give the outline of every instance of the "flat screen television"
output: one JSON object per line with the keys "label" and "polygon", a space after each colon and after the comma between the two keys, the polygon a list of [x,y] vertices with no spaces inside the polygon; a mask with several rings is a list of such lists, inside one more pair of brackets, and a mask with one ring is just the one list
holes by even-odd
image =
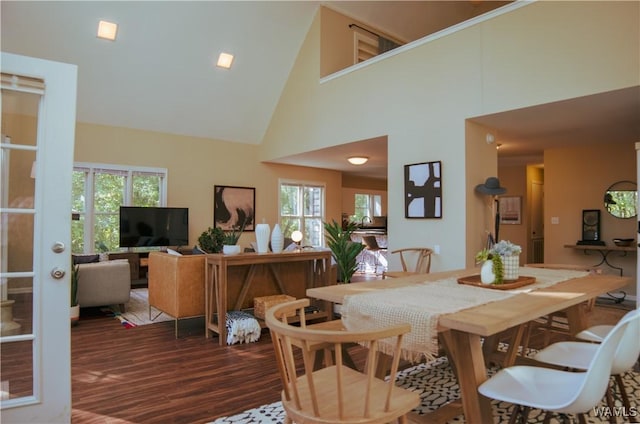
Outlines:
{"label": "flat screen television", "polygon": [[120,230],[119,239],[120,247],[150,247],[183,246],[188,245],[188,208],[164,207],[129,207],[121,206],[119,217]]}

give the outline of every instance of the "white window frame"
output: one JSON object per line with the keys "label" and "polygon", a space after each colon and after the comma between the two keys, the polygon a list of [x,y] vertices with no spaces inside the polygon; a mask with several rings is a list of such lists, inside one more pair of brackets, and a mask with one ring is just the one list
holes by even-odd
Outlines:
{"label": "white window frame", "polygon": [[123,198],[125,203],[121,206],[132,206],[133,178],[136,174],[155,174],[161,177],[159,197],[159,206],[165,207],[167,203],[167,188],[168,172],[167,168],[146,167],[84,162],[74,162],[73,172],[85,172],[87,175],[84,186],[85,206],[84,212],[78,211],[71,211],[76,214],[84,215],[84,253],[92,253],[94,246],[94,226],[95,222],[94,203],[95,198],[94,181],[94,177],[96,173],[102,171],[118,173],[125,177],[125,184]]}
{"label": "white window frame", "polygon": [[[297,186],[301,188],[307,187],[322,188],[321,205],[321,215],[306,218],[307,219],[319,219],[323,223],[325,222],[326,204],[326,184],[322,182],[286,179],[279,179],[278,184],[278,222],[281,223],[283,218],[282,211],[282,206],[281,189],[282,185],[288,185]],[[308,234],[304,234],[305,224],[305,218],[304,214],[301,210],[300,220],[301,218],[301,231],[303,231],[304,239],[302,240],[309,240]],[[319,245],[313,247],[322,247],[325,243],[323,226],[321,226],[318,236],[320,243]],[[299,203],[303,209],[304,205],[303,199],[302,198]]]}
{"label": "white window frame", "polygon": [[370,218],[382,216],[382,195],[378,194],[366,193],[355,193],[354,198],[354,214],[358,212],[355,203],[357,196],[366,196],[367,200],[367,211],[365,215]]}

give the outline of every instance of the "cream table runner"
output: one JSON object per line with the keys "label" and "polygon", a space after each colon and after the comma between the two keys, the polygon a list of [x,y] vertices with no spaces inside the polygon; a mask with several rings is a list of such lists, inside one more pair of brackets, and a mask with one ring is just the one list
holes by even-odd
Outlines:
{"label": "cream table runner", "polygon": [[[588,275],[588,272],[578,271],[521,267],[520,276],[531,276],[536,278],[536,283],[513,290],[496,290],[459,284],[456,278],[447,278],[394,289],[386,289],[359,294],[346,296],[342,308],[342,320],[345,328],[351,331],[360,331],[403,323],[410,323],[413,330],[403,338],[402,353],[403,359],[418,363],[421,359],[432,360],[436,358],[438,351],[438,319],[441,315],[505,299],[521,293],[548,287],[559,282]],[[382,352],[390,353],[393,348],[392,344],[382,341],[379,348]]]}

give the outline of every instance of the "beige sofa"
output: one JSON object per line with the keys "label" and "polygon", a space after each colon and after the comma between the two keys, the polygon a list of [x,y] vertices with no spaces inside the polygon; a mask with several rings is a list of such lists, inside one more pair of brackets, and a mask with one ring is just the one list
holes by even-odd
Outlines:
{"label": "beige sofa", "polygon": [[118,260],[79,264],[79,275],[77,296],[80,307],[104,306],[109,305],[119,305],[121,312],[125,312],[125,304],[130,300],[131,280],[129,261],[125,260]]}
{"label": "beige sofa", "polygon": [[178,256],[167,253],[154,251],[149,254],[148,286],[149,298],[149,305],[177,319],[204,315],[205,311],[204,282],[205,278],[205,255],[188,255]]}

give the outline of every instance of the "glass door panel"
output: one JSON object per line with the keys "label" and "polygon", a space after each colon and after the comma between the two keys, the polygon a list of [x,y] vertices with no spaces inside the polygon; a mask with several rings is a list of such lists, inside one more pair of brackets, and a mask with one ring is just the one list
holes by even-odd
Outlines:
{"label": "glass door panel", "polygon": [[41,94],[6,88],[2,86],[2,136],[0,154],[1,167],[0,176],[0,204],[2,212],[0,216],[2,227],[0,233],[0,274],[1,288],[0,353],[1,397],[3,401],[10,400],[17,401],[35,396],[34,383],[35,352],[34,348],[35,334],[38,330],[34,324],[34,293],[38,292],[34,285],[34,233],[35,211],[34,207],[38,122]]}

